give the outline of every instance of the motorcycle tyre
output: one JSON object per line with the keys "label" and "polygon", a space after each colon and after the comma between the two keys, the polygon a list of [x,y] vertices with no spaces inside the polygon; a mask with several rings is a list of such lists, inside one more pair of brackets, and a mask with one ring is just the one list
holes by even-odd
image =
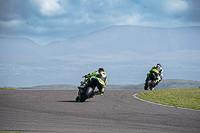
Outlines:
{"label": "motorcycle tyre", "polygon": [[90,98],[91,95],[93,91],[94,90],[90,87],[88,87],[84,94],[82,94],[79,98],[80,102],[84,102],[86,99]]}
{"label": "motorcycle tyre", "polygon": [[147,80],[144,86],[144,90],[148,90],[148,87]]}
{"label": "motorcycle tyre", "polygon": [[77,96],[76,99],[76,101],[79,101],[79,96]]}
{"label": "motorcycle tyre", "polygon": [[156,85],[154,84],[152,80],[149,80],[148,83],[149,90],[153,90],[154,89]]}

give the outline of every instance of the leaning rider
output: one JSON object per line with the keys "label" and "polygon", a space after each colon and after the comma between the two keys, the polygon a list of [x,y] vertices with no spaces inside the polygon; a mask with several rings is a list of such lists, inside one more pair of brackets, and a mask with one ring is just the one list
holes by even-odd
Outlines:
{"label": "leaning rider", "polygon": [[149,77],[150,73],[154,73],[155,75],[155,77],[154,77],[156,85],[162,80],[163,74],[163,70],[161,64],[158,63],[156,66],[152,67],[152,68],[147,75],[146,81],[144,89],[146,90],[147,88],[147,81]]}
{"label": "leaning rider", "polygon": [[85,78],[89,78],[90,77],[95,76],[95,78],[92,78],[90,82],[85,86],[85,88],[90,87],[92,87],[94,89],[96,87],[97,87],[99,91],[95,92],[96,95],[102,95],[104,94],[104,90],[107,80],[106,73],[104,69],[105,68],[99,68],[98,71],[92,73],[88,73],[90,74],[84,76]]}

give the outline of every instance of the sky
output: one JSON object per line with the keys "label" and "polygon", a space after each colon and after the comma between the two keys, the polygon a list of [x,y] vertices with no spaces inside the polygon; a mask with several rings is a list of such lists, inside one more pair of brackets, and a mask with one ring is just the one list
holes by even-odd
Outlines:
{"label": "sky", "polygon": [[188,26],[200,26],[200,0],[0,0],[0,36],[13,37],[17,37],[28,38],[40,45],[45,45],[53,41],[65,41],[69,38],[103,29],[115,25],[131,25],[144,26],[157,27],[170,28]]}

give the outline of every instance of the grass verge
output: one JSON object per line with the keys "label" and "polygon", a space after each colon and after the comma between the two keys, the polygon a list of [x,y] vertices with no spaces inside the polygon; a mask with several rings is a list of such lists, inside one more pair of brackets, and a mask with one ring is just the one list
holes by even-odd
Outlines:
{"label": "grass verge", "polygon": [[20,132],[8,132],[0,131],[0,133],[22,133]]}
{"label": "grass verge", "polygon": [[[10,88],[1,88],[0,86],[0,90],[16,90],[18,89]],[[0,131],[0,133],[1,133],[1,132]]]}
{"label": "grass verge", "polygon": [[162,90],[146,91],[138,94],[137,97],[138,97],[145,100],[161,104],[178,107],[193,109],[200,110],[200,89],[165,89],[167,90]]}

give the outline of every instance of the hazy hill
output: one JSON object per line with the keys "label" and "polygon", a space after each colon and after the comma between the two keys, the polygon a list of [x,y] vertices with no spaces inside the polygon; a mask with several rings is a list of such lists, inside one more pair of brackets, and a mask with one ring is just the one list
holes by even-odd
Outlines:
{"label": "hazy hill", "polygon": [[94,72],[100,67],[105,67],[108,77],[108,84],[139,84],[144,82],[146,75],[151,68],[153,66],[158,63],[162,64],[164,71],[164,79],[183,79],[200,81],[199,74],[200,76],[200,26],[191,27],[171,28],[139,27],[141,26],[113,26],[85,35],[77,36],[64,41],[60,41],[52,42],[45,46],[41,46],[33,42],[32,40],[24,38],[0,37],[0,86],[7,86],[20,87],[55,84],[69,84],[78,85],[82,76],[90,72]]}
{"label": "hazy hill", "polygon": [[[159,85],[155,87],[155,90],[162,89],[172,89],[187,88],[199,88],[200,86],[200,81],[185,80],[173,79],[165,79],[167,80],[163,80],[158,84]],[[131,89],[136,90],[140,90],[144,88],[144,84],[132,85],[128,84],[130,85],[108,85],[107,84],[106,89],[124,89],[133,90]]]}
{"label": "hazy hill", "polygon": [[[158,86],[156,86],[155,90],[162,89],[171,89],[188,88],[199,88],[200,86],[200,81],[182,80],[172,79],[168,79],[160,82]],[[58,85],[46,85],[40,86],[28,87],[22,88],[20,89],[37,90],[78,90],[77,87],[79,86],[64,84],[60,84]],[[144,84],[133,85],[129,84],[130,85],[107,85],[105,89],[106,90],[113,90],[111,89],[118,90],[124,89],[127,90],[143,90],[144,86]]]}
{"label": "hazy hill", "polygon": [[91,49],[94,51],[94,49],[104,49],[103,53],[110,52],[129,51],[141,53],[145,53],[150,52],[155,53],[155,51],[159,53],[168,51],[185,50],[185,49],[192,50],[200,50],[200,45],[198,45],[200,40],[199,35],[200,37],[200,26],[193,27],[171,28],[159,28],[149,27],[129,26],[113,26],[108,28],[85,35],[80,36],[72,38],[66,41],[53,42],[45,46],[47,47],[51,46],[51,50],[56,48],[60,51],[62,48],[66,48],[65,51],[61,51],[62,54],[66,54],[66,51],[70,50],[70,48],[74,48],[77,50],[81,50],[83,49],[87,51],[81,51],[85,53]]}
{"label": "hazy hill", "polygon": [[200,81],[184,80],[172,79],[169,79],[161,81],[155,89],[171,89],[186,88],[200,88]]}
{"label": "hazy hill", "polygon": [[0,62],[5,62],[9,63],[18,62],[25,62],[29,61],[29,62],[38,60],[42,58],[41,54],[43,53],[42,50],[43,52],[42,46],[41,46],[37,44],[31,40],[26,38],[20,38],[8,37],[4,37],[0,36]]}
{"label": "hazy hill", "polygon": [[[93,32],[89,34],[75,37],[70,39],[66,41],[52,42],[44,47],[48,56],[53,58],[65,60],[69,60],[68,56],[70,55],[72,59],[80,61],[82,59],[86,58],[90,61],[99,60],[104,62],[113,61],[117,62],[124,61],[128,61],[136,59],[155,59],[155,57],[160,56],[164,59],[177,58],[176,56],[176,52],[179,52],[178,56],[180,57],[183,56],[187,58],[184,59],[191,59],[186,56],[184,52],[189,53],[197,54],[193,56],[199,55],[200,46],[199,44],[200,40],[199,35],[200,37],[200,26],[196,27],[192,27],[172,28],[169,29],[165,28],[141,27],[137,26],[114,26],[99,31]],[[164,58],[163,58],[162,54],[165,53]]]}

